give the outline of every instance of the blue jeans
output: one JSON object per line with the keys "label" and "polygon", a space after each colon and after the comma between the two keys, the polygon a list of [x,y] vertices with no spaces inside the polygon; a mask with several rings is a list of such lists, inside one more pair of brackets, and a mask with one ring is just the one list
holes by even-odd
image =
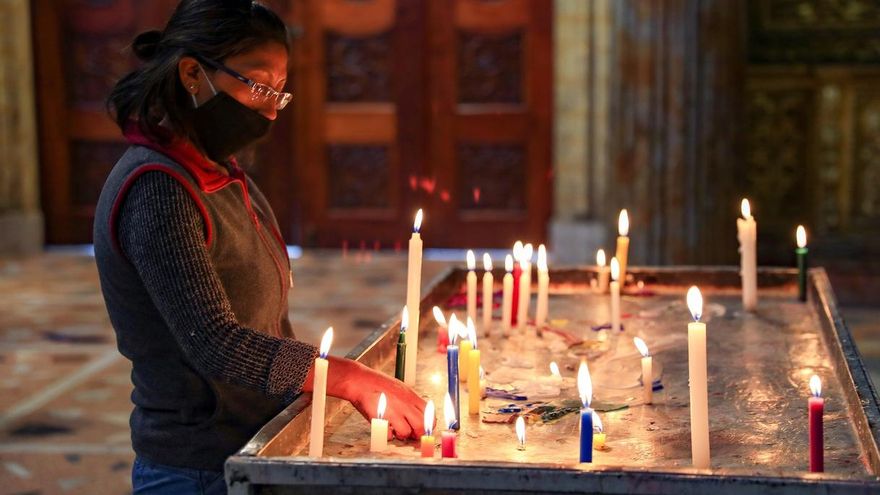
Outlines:
{"label": "blue jeans", "polygon": [[132,471],[133,495],[175,494],[192,495],[225,495],[227,491],[223,472],[199,470],[161,465],[144,460],[136,457]]}

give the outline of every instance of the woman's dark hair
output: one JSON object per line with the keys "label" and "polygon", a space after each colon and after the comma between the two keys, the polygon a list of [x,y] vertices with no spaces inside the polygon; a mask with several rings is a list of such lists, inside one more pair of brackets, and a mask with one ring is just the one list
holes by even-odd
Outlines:
{"label": "woman's dark hair", "polygon": [[192,106],[190,94],[183,87],[178,74],[178,63],[181,57],[198,55],[221,62],[229,57],[246,52],[268,42],[276,42],[290,50],[285,24],[272,10],[253,0],[181,0],[163,31],[148,31],[137,36],[132,43],[132,51],[146,64],[117,81],[107,100],[107,108],[123,132],[133,119],[143,133],[159,141],[166,141],[168,133],[161,130],[159,123],[165,117],[174,134],[195,138],[191,126]]}

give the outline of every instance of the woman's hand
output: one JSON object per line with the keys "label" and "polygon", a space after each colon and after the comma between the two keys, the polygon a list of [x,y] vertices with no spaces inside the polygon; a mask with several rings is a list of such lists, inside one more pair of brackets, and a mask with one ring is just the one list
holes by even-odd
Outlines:
{"label": "woman's hand", "polygon": [[419,439],[424,433],[424,410],[427,402],[401,381],[381,373],[353,360],[330,357],[328,380],[328,395],[348,400],[368,421],[376,416],[380,393],[386,393],[387,405],[384,416],[389,422],[389,439],[393,437],[400,439]]}

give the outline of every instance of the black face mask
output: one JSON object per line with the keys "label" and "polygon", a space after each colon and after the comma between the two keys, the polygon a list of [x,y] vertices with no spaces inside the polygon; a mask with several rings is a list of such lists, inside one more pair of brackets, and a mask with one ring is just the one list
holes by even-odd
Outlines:
{"label": "black face mask", "polygon": [[214,96],[201,106],[196,105],[193,122],[198,141],[209,158],[219,163],[226,161],[229,157],[266,135],[271,126],[272,121],[256,111],[246,106],[224,92],[216,92],[209,80]]}

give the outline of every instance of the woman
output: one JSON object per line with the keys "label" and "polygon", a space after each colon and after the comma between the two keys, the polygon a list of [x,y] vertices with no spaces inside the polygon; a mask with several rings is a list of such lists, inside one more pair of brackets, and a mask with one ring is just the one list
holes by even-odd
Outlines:
{"label": "woman", "polygon": [[[284,23],[269,9],[251,0],[182,0],[163,31],[143,32],[133,43],[134,52],[146,64],[119,81],[108,98],[108,107],[132,145],[117,163],[105,183],[96,212],[94,243],[102,290],[121,353],[131,360],[134,409],[130,421],[136,458],[133,474],[134,493],[224,493],[223,463],[263,425],[301,393],[311,391],[315,347],[296,340],[288,320],[289,260],[269,203],[231,156],[265,135],[278,112],[290,102],[291,94],[283,92],[287,71],[289,46]],[[367,419],[376,409],[380,391],[389,399],[389,422],[394,436],[403,439],[421,436],[424,401],[403,384],[351,360],[331,358],[327,394],[349,400]]]}

